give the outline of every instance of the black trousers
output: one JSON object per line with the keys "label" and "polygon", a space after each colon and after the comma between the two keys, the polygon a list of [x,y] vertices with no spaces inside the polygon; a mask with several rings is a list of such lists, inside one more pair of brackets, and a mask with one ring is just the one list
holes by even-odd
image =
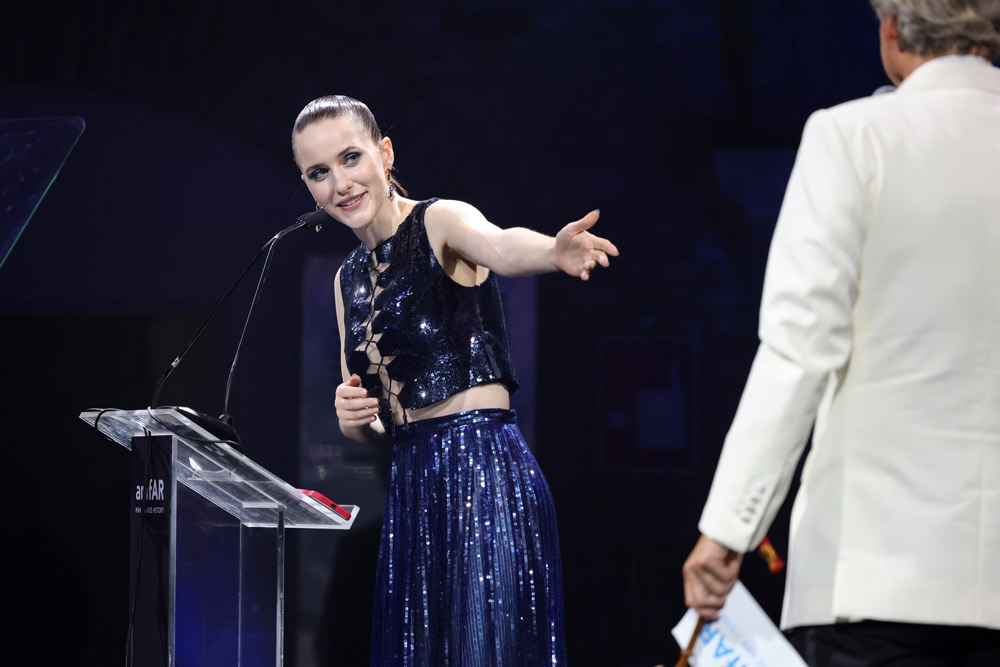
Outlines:
{"label": "black trousers", "polygon": [[876,621],[855,622],[794,628],[786,633],[790,642],[810,667],[961,667],[1000,666],[1000,630],[975,627],[920,624]]}

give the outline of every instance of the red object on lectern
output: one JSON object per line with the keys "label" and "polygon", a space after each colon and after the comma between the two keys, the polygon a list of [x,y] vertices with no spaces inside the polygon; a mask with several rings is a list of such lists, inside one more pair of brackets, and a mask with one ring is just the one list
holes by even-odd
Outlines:
{"label": "red object on lectern", "polygon": [[336,513],[345,519],[349,520],[351,518],[351,514],[346,510],[322,494],[316,491],[304,489],[298,489],[299,491],[312,498],[322,503],[331,509]]}

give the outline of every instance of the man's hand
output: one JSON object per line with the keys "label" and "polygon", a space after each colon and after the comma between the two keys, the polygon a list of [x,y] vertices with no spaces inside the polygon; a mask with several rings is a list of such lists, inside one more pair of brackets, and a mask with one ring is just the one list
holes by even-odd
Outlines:
{"label": "man's hand", "polygon": [[694,609],[703,618],[709,621],[716,621],[728,594],[737,581],[742,559],[742,555],[707,537],[702,535],[683,566],[683,574],[686,605]]}

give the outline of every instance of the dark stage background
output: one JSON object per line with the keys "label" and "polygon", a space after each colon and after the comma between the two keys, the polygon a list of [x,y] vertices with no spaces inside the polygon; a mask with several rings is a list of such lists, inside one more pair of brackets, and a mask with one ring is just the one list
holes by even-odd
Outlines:
{"label": "dark stage background", "polygon": [[[714,0],[565,2],[462,0],[447,2],[129,2],[113,0],[53,4],[15,0],[0,4],[0,118],[81,116],[88,127],[0,274],[5,504],[10,518],[2,570],[14,623],[7,646],[31,664],[113,665],[124,658],[128,580],[127,455],[76,419],[87,407],[146,407],[156,379],[259,246],[312,205],[291,161],[288,133],[298,109],[319,94],[345,93],[366,101],[394,141],[401,180],[416,198],[439,196],[470,201],[501,226],[525,225],[550,234],[595,207],[602,211],[597,231],[616,241],[622,256],[586,284],[561,276],[539,277],[532,299],[506,301],[514,320],[534,325],[533,360],[514,360],[533,381],[534,447],[557,498],[564,558],[569,660],[572,665],[650,665],[677,659],[669,629],[684,612],[679,568],[698,535],[695,524],[756,346],[757,309],[768,242],[802,127],[810,110],[868,94],[885,82],[878,60],[876,21],[865,1]],[[357,241],[332,223],[319,235],[300,232],[280,245],[234,384],[231,411],[254,459],[295,484],[313,462],[304,442],[343,447],[336,432],[302,434],[303,387],[326,392],[331,425],[333,386],[313,389],[303,382],[305,269],[346,253]],[[364,664],[373,550],[361,537],[331,536],[333,552],[357,574],[346,579],[313,568],[297,535],[288,588],[300,592],[323,580],[328,604],[318,618],[290,598],[287,665]],[[161,400],[219,413],[227,369],[253,286],[249,284],[168,382]],[[753,556],[744,565],[744,581],[770,614],[779,614],[782,583]],[[787,514],[783,513],[771,538],[784,551]]]}

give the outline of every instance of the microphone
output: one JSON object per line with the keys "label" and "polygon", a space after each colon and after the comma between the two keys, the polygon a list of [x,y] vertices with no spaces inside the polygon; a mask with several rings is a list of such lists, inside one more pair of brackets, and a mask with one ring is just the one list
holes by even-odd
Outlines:
{"label": "microphone", "polygon": [[261,291],[276,243],[286,235],[304,227],[311,226],[318,232],[329,217],[324,211],[318,210],[301,215],[293,224],[279,232],[266,242],[234,282],[178,356],[171,363],[157,382],[149,408],[156,407],[164,383],[212,321],[261,256],[266,251],[267,255],[248,314],[227,381],[223,414],[216,418],[189,408],[178,408],[185,416],[220,440],[227,441],[239,447],[240,440],[238,434],[232,424],[232,417],[228,415],[228,402],[230,386],[241,346],[255,305]]}
{"label": "microphone", "polygon": [[261,292],[273,255],[277,242],[286,235],[306,226],[315,226],[317,232],[321,229],[323,221],[327,220],[327,214],[321,210],[317,210],[301,217],[292,225],[278,233],[264,247],[269,247],[254,296],[251,303],[240,339],[235,353],[226,385],[223,409],[223,413],[219,418],[222,422],[230,426],[232,425],[232,418],[228,413],[228,406],[231,386],[233,377],[239,357],[239,353],[253,313],[254,308]]}

